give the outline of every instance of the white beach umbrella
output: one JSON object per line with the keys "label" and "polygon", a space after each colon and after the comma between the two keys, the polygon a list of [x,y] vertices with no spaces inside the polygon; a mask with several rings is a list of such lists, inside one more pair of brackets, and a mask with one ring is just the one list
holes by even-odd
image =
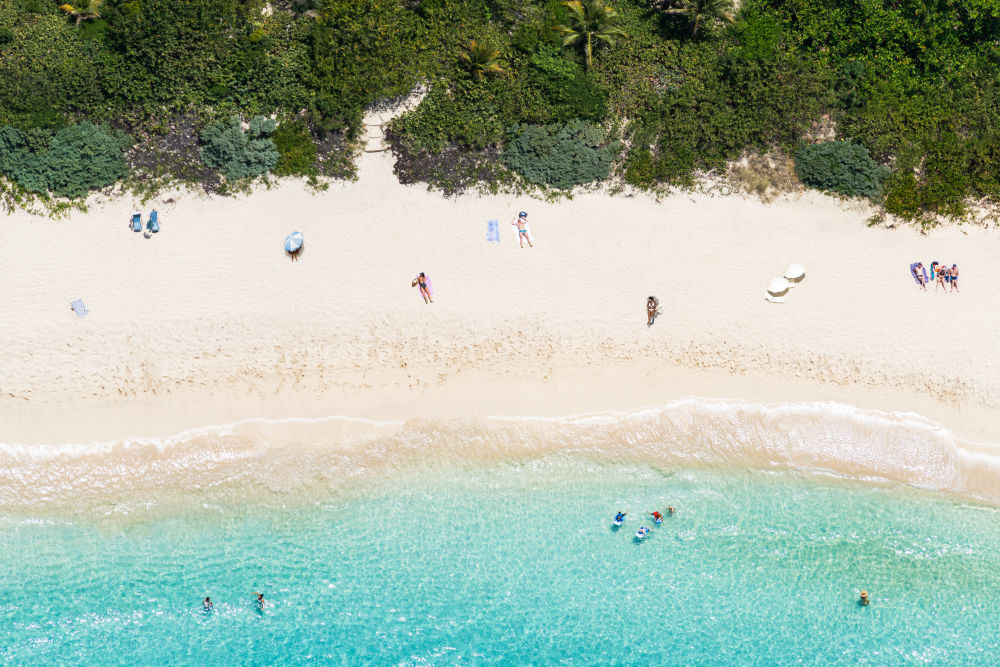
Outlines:
{"label": "white beach umbrella", "polygon": [[768,285],[765,299],[770,302],[776,303],[780,303],[784,302],[784,298],[790,288],[790,283],[784,278],[773,278]]}
{"label": "white beach umbrella", "polygon": [[798,264],[790,264],[786,269],[784,276],[784,278],[788,280],[791,286],[794,286],[805,278],[805,268]]}

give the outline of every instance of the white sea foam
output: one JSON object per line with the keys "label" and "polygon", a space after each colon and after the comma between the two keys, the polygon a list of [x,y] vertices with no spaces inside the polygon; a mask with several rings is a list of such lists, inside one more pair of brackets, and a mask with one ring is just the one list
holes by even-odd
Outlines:
{"label": "white sea foam", "polygon": [[959,440],[948,429],[916,414],[868,411],[837,403],[787,403],[779,404],[690,398],[626,413],[599,413],[557,418],[525,417],[438,419],[416,419],[403,423],[332,417],[320,419],[255,420],[189,431],[167,439],[138,439],[83,445],[48,446],[0,445],[0,509],[33,511],[100,506],[124,514],[140,508],[191,506],[231,501],[280,502],[339,489],[423,466],[463,465],[526,460],[551,455],[583,457],[602,463],[646,464],[666,469],[703,466],[810,471],[867,480],[887,481],[960,494],[995,503],[1000,502],[1000,446]]}

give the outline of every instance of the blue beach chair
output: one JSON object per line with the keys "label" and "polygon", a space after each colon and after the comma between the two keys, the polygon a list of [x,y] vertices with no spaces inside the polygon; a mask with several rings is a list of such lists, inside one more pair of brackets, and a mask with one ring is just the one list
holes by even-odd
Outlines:
{"label": "blue beach chair", "polygon": [[150,217],[147,226],[147,230],[151,233],[155,233],[159,232],[160,228],[158,220],[158,212],[155,210],[150,213]]}
{"label": "blue beach chair", "polygon": [[131,227],[134,232],[141,232],[142,230],[141,213],[133,213],[131,221]]}

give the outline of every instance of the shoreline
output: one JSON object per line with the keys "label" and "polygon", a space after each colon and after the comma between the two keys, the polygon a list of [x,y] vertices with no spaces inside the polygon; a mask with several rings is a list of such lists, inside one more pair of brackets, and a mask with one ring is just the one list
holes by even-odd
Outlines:
{"label": "shoreline", "polygon": [[846,386],[809,379],[733,373],[717,368],[694,368],[661,364],[651,371],[644,359],[611,365],[560,370],[552,374],[507,378],[480,372],[467,372],[447,382],[419,387],[390,386],[362,392],[332,389],[317,395],[287,391],[268,396],[236,396],[232,393],[196,392],[148,398],[63,405],[13,407],[0,412],[0,446],[79,445],[146,440],[167,440],[192,431],[209,430],[257,420],[279,421],[341,419],[400,424],[416,418],[455,419],[467,417],[541,419],[566,419],[589,414],[622,414],[686,400],[728,400],[767,405],[832,403],[864,411],[914,415],[935,423],[967,442],[1000,447],[1000,411],[985,405],[951,404],[888,386]]}

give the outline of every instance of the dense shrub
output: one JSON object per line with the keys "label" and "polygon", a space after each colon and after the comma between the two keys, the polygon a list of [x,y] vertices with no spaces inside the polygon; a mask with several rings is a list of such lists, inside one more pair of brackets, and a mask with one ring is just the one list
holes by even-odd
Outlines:
{"label": "dense shrub", "polygon": [[227,179],[232,180],[264,174],[274,168],[280,156],[270,135],[275,131],[276,125],[274,120],[261,117],[256,117],[250,121],[248,131],[244,130],[238,117],[233,117],[226,121],[221,121],[207,128],[200,136],[204,145],[199,153],[205,164],[224,173]]}
{"label": "dense shrub", "polygon": [[830,141],[822,143],[803,145],[795,153],[795,171],[801,181],[809,186],[850,196],[874,197],[880,193],[884,182],[888,174],[888,169],[874,161],[864,146],[844,141]]}
{"label": "dense shrub", "polygon": [[544,46],[530,58],[531,67],[529,73],[529,81],[541,94],[550,113],[552,121],[563,122],[573,119],[594,120],[601,120],[606,113],[607,93],[594,83],[593,79],[586,74],[580,65],[563,57],[560,49],[552,46]]}
{"label": "dense shrub", "polygon": [[363,107],[378,100],[407,93],[417,82],[416,64],[421,48],[414,36],[417,27],[415,14],[405,9],[398,0],[327,0],[317,19],[313,23],[308,39],[311,50],[310,87],[316,92],[311,107],[313,119],[323,130],[347,128],[355,132],[359,130]]}
{"label": "dense shrub", "polygon": [[112,184],[124,178],[128,172],[122,153],[131,143],[131,138],[121,132],[83,122],[79,124],[62,128],[49,138],[44,132],[23,132],[11,127],[0,127],[0,171],[30,192],[39,193],[50,192],[55,196],[75,198],[86,196],[90,191]]}
{"label": "dense shrub", "polygon": [[623,177],[627,184],[640,188],[650,188],[656,183],[656,177],[652,152],[646,147],[636,147],[630,151],[625,161]]}
{"label": "dense shrub", "polygon": [[618,141],[609,141],[601,128],[587,122],[574,120],[564,124],[555,124],[543,126],[514,126],[511,130],[511,140],[500,157],[506,166],[519,173],[529,182],[561,189],[570,189],[575,186],[606,179],[620,146]]}
{"label": "dense shrub", "polygon": [[300,121],[282,122],[271,137],[280,156],[272,172],[277,176],[315,176],[317,172],[317,148],[306,126]]}
{"label": "dense shrub", "polygon": [[[104,113],[99,46],[96,42],[79,39],[73,27],[63,17],[54,13],[20,21],[7,30],[11,40],[0,48],[0,123],[28,127],[35,126],[35,121],[49,129],[61,124],[54,118],[67,114],[82,112],[96,119]],[[0,2],[0,21],[4,21],[2,1]]]}

